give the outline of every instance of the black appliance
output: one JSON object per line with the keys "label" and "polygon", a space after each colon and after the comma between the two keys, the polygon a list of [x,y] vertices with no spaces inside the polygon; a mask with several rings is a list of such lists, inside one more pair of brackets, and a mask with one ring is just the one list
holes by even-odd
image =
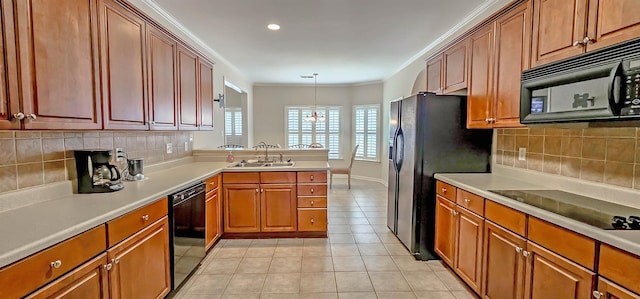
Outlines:
{"label": "black appliance", "polygon": [[581,222],[606,230],[640,230],[640,209],[633,208],[580,195],[558,190],[489,190],[489,191],[524,203]]}
{"label": "black appliance", "polygon": [[75,150],[74,153],[77,175],[77,183],[78,193],[84,194],[87,193],[99,193],[112,192],[120,190],[124,187],[121,181],[121,175],[119,170],[115,165],[111,165],[110,161],[113,154],[113,150]]}
{"label": "black appliance", "polygon": [[172,290],[177,289],[194,270],[200,265],[206,254],[205,233],[205,198],[206,184],[201,182],[169,196],[169,219],[171,227],[170,242],[171,246],[170,251],[171,263]]}
{"label": "black appliance", "polygon": [[520,119],[522,124],[540,124],[562,122],[594,122],[592,126],[609,125],[605,122],[626,120],[635,122],[618,122],[614,126],[635,126],[640,120],[640,38],[624,43],[590,52],[571,58],[524,71],[522,75],[521,92]]}
{"label": "black appliance", "polygon": [[465,130],[466,114],[466,98],[457,96],[437,96],[431,93],[421,93],[390,104],[390,133],[388,203],[387,225],[416,258],[424,260],[439,259],[434,252],[435,222],[435,173],[458,172],[489,172],[492,130]]}

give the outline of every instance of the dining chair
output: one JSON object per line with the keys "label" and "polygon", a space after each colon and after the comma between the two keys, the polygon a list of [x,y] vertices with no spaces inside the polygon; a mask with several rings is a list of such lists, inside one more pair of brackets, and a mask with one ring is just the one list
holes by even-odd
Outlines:
{"label": "dining chair", "polygon": [[359,145],[356,145],[353,150],[350,161],[347,167],[330,167],[330,189],[332,186],[332,179],[334,174],[346,174],[348,177],[348,187],[350,190],[351,186],[351,171],[352,167],[356,154]]}

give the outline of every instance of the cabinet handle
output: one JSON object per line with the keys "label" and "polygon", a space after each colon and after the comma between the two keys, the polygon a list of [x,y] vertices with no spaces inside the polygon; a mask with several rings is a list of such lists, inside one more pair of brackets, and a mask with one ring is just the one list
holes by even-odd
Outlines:
{"label": "cabinet handle", "polygon": [[26,117],[25,116],[22,112],[17,112],[19,113],[16,113],[12,116],[16,119],[18,120],[22,120]]}
{"label": "cabinet handle", "polygon": [[447,191],[447,189],[445,188],[443,188],[441,189],[442,193],[446,193]]}
{"label": "cabinet handle", "polygon": [[311,224],[314,224],[315,223],[315,219],[313,218],[310,219]]}
{"label": "cabinet handle", "polygon": [[312,181],[314,180],[314,176],[312,174],[310,177],[311,182]]}
{"label": "cabinet handle", "polygon": [[517,248],[516,246],[515,251],[518,253],[522,252],[522,248],[518,247]]}
{"label": "cabinet handle", "polygon": [[575,42],[574,40],[573,47],[576,47],[584,45],[584,43],[585,42],[581,41],[576,40]]}
{"label": "cabinet handle", "polygon": [[105,265],[104,266],[105,270],[109,271],[110,270],[112,269],[112,265],[113,264],[109,263]]}
{"label": "cabinet handle", "polygon": [[113,265],[114,264],[118,264],[119,262],[119,258],[115,258],[113,259],[112,260]]}
{"label": "cabinet handle", "polygon": [[595,42],[595,39],[591,39],[590,37],[585,37],[583,41],[584,46],[585,45],[592,44]]}
{"label": "cabinet handle", "polygon": [[148,221],[149,219],[149,215],[147,214],[145,215],[143,215],[142,218],[143,221]]}
{"label": "cabinet handle", "polygon": [[30,113],[32,114],[28,114],[27,117],[27,119],[32,120],[36,120],[37,118],[36,114]]}
{"label": "cabinet handle", "polygon": [[601,298],[604,294],[603,293],[596,290],[597,291],[593,291],[593,297],[597,299]]}
{"label": "cabinet handle", "polygon": [[314,206],[314,202],[313,199],[310,203],[311,206]]}
{"label": "cabinet handle", "polygon": [[62,264],[61,260],[57,260],[55,261],[50,263],[50,267],[56,269],[60,268]]}

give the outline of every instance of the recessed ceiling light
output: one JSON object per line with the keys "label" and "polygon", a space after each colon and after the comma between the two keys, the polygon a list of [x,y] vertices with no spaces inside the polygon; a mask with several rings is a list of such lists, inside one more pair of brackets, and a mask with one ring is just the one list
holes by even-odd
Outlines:
{"label": "recessed ceiling light", "polygon": [[270,24],[266,27],[269,29],[275,31],[280,29],[280,26],[277,24]]}

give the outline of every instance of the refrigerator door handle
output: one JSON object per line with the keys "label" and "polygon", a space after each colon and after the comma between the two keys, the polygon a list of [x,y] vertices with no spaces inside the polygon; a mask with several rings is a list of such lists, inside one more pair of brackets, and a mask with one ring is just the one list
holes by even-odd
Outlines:
{"label": "refrigerator door handle", "polygon": [[398,170],[397,165],[397,158],[396,160],[397,154],[397,142],[398,134],[398,130],[397,128],[395,132],[394,132],[392,148],[391,159],[393,165],[395,170],[397,171]]}
{"label": "refrigerator door handle", "polygon": [[404,159],[404,134],[402,128],[398,128],[398,132],[396,135],[396,139],[395,156],[394,154],[396,169],[398,172],[401,170]]}

